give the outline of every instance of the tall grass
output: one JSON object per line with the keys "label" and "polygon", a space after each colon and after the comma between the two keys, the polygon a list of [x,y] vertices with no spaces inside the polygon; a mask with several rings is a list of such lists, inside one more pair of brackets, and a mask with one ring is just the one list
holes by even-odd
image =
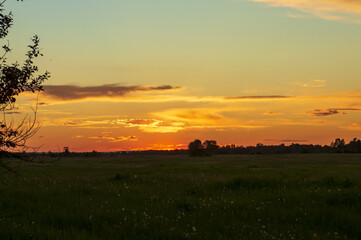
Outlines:
{"label": "tall grass", "polygon": [[219,156],[199,158],[193,158],[177,156],[169,157],[142,157],[63,159],[56,163],[23,165],[19,178],[9,175],[2,176],[0,180],[0,239],[361,239],[361,155],[266,155],[264,156]]}

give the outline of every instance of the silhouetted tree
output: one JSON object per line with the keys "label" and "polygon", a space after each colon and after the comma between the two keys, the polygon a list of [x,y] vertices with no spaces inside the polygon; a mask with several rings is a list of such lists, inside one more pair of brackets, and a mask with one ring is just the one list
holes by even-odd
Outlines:
{"label": "silhouetted tree", "polygon": [[[35,75],[38,71],[38,66],[34,65],[34,61],[37,57],[42,56],[39,47],[39,37],[35,35],[32,39],[32,44],[28,45],[29,50],[26,54],[26,59],[22,65],[17,63],[8,64],[6,57],[11,51],[9,44],[3,45],[3,53],[0,57],[0,109],[3,113],[3,118],[0,122],[0,152],[4,154],[19,148],[23,150],[26,146],[26,141],[36,133],[39,128],[36,119],[36,108],[32,110],[35,112],[33,118],[25,117],[19,124],[14,124],[13,121],[6,121],[6,112],[15,108],[16,98],[21,92],[36,92],[43,91],[42,83],[49,78],[49,72],[39,75]],[[5,13],[4,4],[6,0],[0,3],[0,40],[4,40],[7,36],[9,30],[12,25],[13,21],[12,13]],[[0,166],[5,164],[0,160]]]}
{"label": "silhouetted tree", "polygon": [[219,148],[219,146],[218,146],[216,141],[214,140],[205,140],[203,144],[203,147],[204,145],[206,155],[213,155]]}
{"label": "silhouetted tree", "polygon": [[338,138],[336,139],[335,140],[335,141],[331,143],[331,147],[335,149],[336,149],[337,152],[342,153],[344,152],[345,146],[345,140],[343,139]]}
{"label": "silhouetted tree", "polygon": [[188,152],[190,156],[210,156],[214,154],[219,148],[216,141],[214,140],[205,140],[202,145],[202,143],[201,140],[197,139],[192,142],[189,143],[188,148]]}
{"label": "silhouetted tree", "polygon": [[356,138],[353,139],[353,140],[349,142],[350,143],[345,146],[346,152],[353,153],[360,153],[361,151],[361,140],[360,140]]}
{"label": "silhouetted tree", "polygon": [[194,140],[195,141],[189,143],[188,147],[189,155],[192,156],[202,156],[204,153],[204,147],[202,143],[199,139],[198,139]]}

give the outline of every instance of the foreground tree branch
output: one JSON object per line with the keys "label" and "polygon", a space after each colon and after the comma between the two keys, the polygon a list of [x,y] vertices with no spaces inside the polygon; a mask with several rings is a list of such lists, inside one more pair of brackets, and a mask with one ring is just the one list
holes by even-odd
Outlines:
{"label": "foreground tree branch", "polygon": [[0,122],[0,167],[5,169],[10,172],[14,172],[1,158],[8,157],[15,157],[11,152],[24,151],[28,148],[26,144],[28,139],[32,137],[39,129],[40,125],[37,121],[37,104],[33,111],[32,117],[27,114],[20,122],[16,124],[13,119],[9,122],[6,118],[6,112],[15,108],[16,99],[18,95],[24,92],[30,92],[34,93],[43,91],[42,83],[50,77],[50,75],[47,71],[42,74],[38,74],[39,69],[34,63],[35,59],[42,56],[39,46],[40,38],[36,35],[31,39],[32,43],[28,46],[29,50],[26,54],[26,59],[21,65],[17,62],[8,64],[6,57],[11,51],[9,42],[5,40],[12,25],[13,21],[13,17],[12,13],[5,13],[4,6],[6,0],[5,0],[0,3],[0,41],[6,41],[6,44],[2,46],[3,50],[3,54],[0,54],[0,110],[3,114],[3,118]]}

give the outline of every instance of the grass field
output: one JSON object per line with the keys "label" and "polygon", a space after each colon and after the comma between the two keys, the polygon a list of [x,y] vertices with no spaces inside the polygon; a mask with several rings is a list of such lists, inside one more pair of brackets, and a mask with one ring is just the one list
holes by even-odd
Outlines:
{"label": "grass field", "polygon": [[80,158],[64,158],[55,163],[22,165],[19,178],[9,174],[0,176],[0,239],[173,239],[361,239],[361,155],[259,155],[221,156],[194,158],[183,156],[147,156],[108,158],[104,157]]}

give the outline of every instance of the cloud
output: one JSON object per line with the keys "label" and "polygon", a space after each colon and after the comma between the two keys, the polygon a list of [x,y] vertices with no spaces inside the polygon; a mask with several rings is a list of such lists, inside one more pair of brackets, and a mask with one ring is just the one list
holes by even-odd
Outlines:
{"label": "cloud", "polygon": [[93,86],[83,86],[85,87],[74,85],[45,85],[44,88],[45,89],[44,94],[53,98],[60,100],[77,100],[89,98],[93,98],[108,97],[110,98],[123,96],[128,93],[132,92],[141,91],[161,91],[177,89],[181,87],[175,87],[168,85],[164,85],[155,87],[139,86],[120,86],[117,84],[105,84],[107,85]]}
{"label": "cloud", "polygon": [[84,136],[80,135],[76,135],[71,137],[74,139],[77,139],[84,138]]}
{"label": "cloud", "polygon": [[322,117],[334,115],[341,115],[348,114],[342,111],[361,111],[361,109],[353,108],[334,108],[332,109],[328,109],[324,110],[316,109],[311,112],[307,112],[313,116],[318,117]]}
{"label": "cloud", "polygon": [[302,14],[287,13],[287,16],[291,18],[300,19],[306,19],[310,18],[310,16]]}
{"label": "cloud", "polygon": [[37,104],[40,106],[44,106],[51,105],[49,103],[41,102]]}
{"label": "cloud", "polygon": [[133,136],[118,136],[114,137],[112,136],[108,136],[104,135],[106,136],[99,136],[87,137],[90,139],[98,139],[99,141],[104,140],[111,142],[115,142],[128,141],[137,141],[138,139],[137,137]]}
{"label": "cloud", "polygon": [[187,123],[191,125],[198,124],[219,124],[222,120],[226,120],[225,119],[219,112],[223,111],[224,109],[225,108],[219,109],[213,109],[197,108],[191,109],[178,108],[174,109],[170,109],[165,111],[154,113],[154,114],[163,119],[167,119],[176,122],[182,122]]}
{"label": "cloud", "polygon": [[167,124],[160,120],[152,119],[119,119],[115,122],[118,124],[124,125],[124,126],[129,128],[136,127],[145,132],[152,133],[174,133],[184,129],[183,125],[185,125],[183,123],[179,123],[175,122]]}
{"label": "cloud", "polygon": [[253,99],[257,100],[258,99],[262,100],[267,99],[279,99],[292,98],[292,96],[275,95],[268,95],[264,96],[245,96],[229,97],[224,97],[224,99],[229,100],[246,99]]}
{"label": "cloud", "polygon": [[281,115],[284,113],[274,112],[267,112],[263,113],[263,115]]}
{"label": "cloud", "polygon": [[5,111],[5,114],[10,115],[19,114],[23,114],[21,112],[13,111],[7,112],[9,111]]}
{"label": "cloud", "polygon": [[188,110],[176,114],[174,117],[175,117],[182,120],[190,120],[194,121],[202,119],[202,120],[211,121],[215,121],[223,119],[223,116],[219,115],[220,114],[213,113],[201,112],[197,110]]}
{"label": "cloud", "polygon": [[325,87],[327,83],[327,81],[325,80],[315,79],[317,80],[312,80],[305,82],[293,82],[289,83],[291,84],[303,87],[309,87],[314,88]]}
{"label": "cloud", "polygon": [[354,123],[350,124],[352,125],[344,126],[339,126],[339,128],[351,131],[360,131],[361,129],[361,122],[358,122]]}
{"label": "cloud", "polygon": [[72,121],[74,120],[71,120],[64,122],[60,125],[69,126],[84,126],[101,125],[106,125],[111,123],[111,121],[109,120],[99,120],[101,121],[93,120],[87,120],[83,121],[83,120],[78,121],[80,120]]}
{"label": "cloud", "polygon": [[151,119],[132,119],[126,120],[122,119],[124,120],[118,120],[118,123],[120,123],[131,127],[136,126],[146,126],[153,125],[157,125],[161,122],[159,120]]}
{"label": "cloud", "polygon": [[357,0],[248,0],[250,1],[264,3],[270,6],[275,7],[285,7],[295,9],[299,11],[307,13],[323,19],[330,20],[336,20],[350,22],[361,23],[361,1]]}

